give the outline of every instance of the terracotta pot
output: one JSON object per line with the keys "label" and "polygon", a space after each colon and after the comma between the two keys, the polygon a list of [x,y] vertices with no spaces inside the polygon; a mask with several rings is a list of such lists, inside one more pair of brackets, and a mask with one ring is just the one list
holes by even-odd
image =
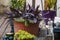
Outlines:
{"label": "terracotta pot", "polygon": [[24,30],[32,34],[37,35],[38,35],[38,34],[39,26],[38,28],[39,23],[40,22],[38,22],[34,24],[29,24],[29,26],[27,28],[23,22],[18,22],[14,21],[14,31],[17,32],[19,30]]}

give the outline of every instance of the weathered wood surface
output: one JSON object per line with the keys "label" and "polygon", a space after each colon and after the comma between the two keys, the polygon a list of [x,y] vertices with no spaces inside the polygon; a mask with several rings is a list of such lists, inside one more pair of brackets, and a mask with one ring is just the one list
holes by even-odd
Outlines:
{"label": "weathered wood surface", "polygon": [[[5,16],[0,15],[0,40],[2,40],[2,39],[4,35],[9,32],[10,32],[10,25],[8,23],[6,23],[8,21],[8,19],[5,20]],[[4,24],[1,26],[2,23]],[[4,20],[6,21],[4,22]],[[9,25],[7,26],[7,24]],[[7,29],[5,30],[5,29]],[[4,22],[4,23],[3,22]],[[5,32],[4,31],[5,31]],[[4,33],[3,32],[4,32]]]}

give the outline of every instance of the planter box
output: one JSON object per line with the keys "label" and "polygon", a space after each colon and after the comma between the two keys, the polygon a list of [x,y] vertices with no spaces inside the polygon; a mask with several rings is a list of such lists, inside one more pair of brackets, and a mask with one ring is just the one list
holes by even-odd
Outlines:
{"label": "planter box", "polygon": [[18,22],[14,21],[14,31],[17,32],[19,30],[24,30],[28,32],[37,36],[38,34],[39,26],[39,22],[38,22],[34,24],[29,24],[29,26],[27,28],[23,22]]}
{"label": "planter box", "polygon": [[43,18],[47,18],[46,20],[46,24],[48,22],[48,18],[51,18],[53,21],[54,19],[54,18],[56,15],[56,11],[54,10],[43,10],[42,12],[41,10]]}
{"label": "planter box", "polygon": [[56,15],[56,11],[54,10],[43,10],[42,13],[43,17],[48,18],[52,18],[53,19]]}

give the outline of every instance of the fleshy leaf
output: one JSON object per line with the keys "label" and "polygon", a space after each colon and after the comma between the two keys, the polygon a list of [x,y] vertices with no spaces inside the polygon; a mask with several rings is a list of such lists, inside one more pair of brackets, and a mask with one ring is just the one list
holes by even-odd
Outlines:
{"label": "fleshy leaf", "polygon": [[24,22],[26,20],[21,17],[19,18],[14,18],[15,21],[20,22]]}

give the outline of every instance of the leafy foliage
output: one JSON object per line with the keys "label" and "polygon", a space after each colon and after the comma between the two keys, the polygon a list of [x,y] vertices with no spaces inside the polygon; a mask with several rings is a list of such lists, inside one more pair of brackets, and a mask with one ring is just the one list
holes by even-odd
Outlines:
{"label": "leafy foliage", "polygon": [[[25,0],[11,0],[12,4],[11,8],[10,6],[11,12],[10,14],[10,12],[6,13],[12,15],[12,17],[13,17],[15,21],[20,22],[24,22],[25,24],[25,26],[27,26],[31,23],[37,23],[40,19],[40,14],[39,16],[40,11],[38,10],[39,6],[38,5],[36,9],[35,9],[28,4],[29,9],[27,10],[25,2]],[[21,9],[22,9],[22,10],[21,11]]]}
{"label": "leafy foliage", "polygon": [[41,19],[41,15],[39,15],[40,13],[39,9],[38,11],[39,6],[38,5],[36,9],[32,9],[34,8],[32,7],[29,5],[28,5],[29,7],[28,11],[25,7],[25,5],[23,10],[25,11],[21,11],[15,8],[10,7],[11,10],[13,15],[15,15],[16,18],[15,19],[14,17],[15,21],[20,22],[25,22],[25,26],[27,26],[31,23],[36,23],[41,20],[40,17]]}
{"label": "leafy foliage", "polygon": [[48,6],[45,6],[49,8],[49,9],[53,7],[56,3],[56,0],[45,0],[47,4],[44,4]]}
{"label": "leafy foliage", "polygon": [[17,40],[29,39],[35,38],[35,36],[23,30],[19,30],[19,31],[15,33],[14,38],[14,40],[18,39]]}
{"label": "leafy foliage", "polygon": [[22,9],[24,4],[25,0],[11,0],[12,4],[12,7],[15,8]]}

